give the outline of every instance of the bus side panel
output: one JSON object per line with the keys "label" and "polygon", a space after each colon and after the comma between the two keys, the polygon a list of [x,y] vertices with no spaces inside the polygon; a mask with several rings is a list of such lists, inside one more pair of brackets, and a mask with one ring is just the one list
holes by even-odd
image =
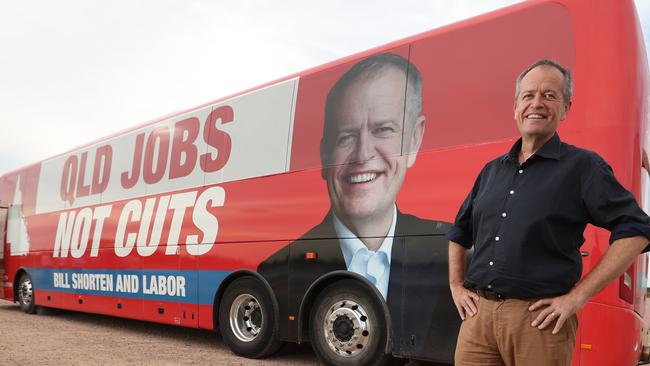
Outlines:
{"label": "bus side panel", "polygon": [[[213,329],[218,309],[212,308],[218,291],[224,279],[234,271],[243,270],[255,271],[260,260],[269,256],[287,245],[289,241],[251,241],[243,242],[218,243],[208,254],[196,258],[196,264],[198,276],[198,304],[197,308],[198,316],[198,328]],[[286,301],[281,297],[276,297],[280,308],[280,324],[281,336],[288,328],[286,310]],[[253,223],[249,223],[249,230],[253,232],[258,231]],[[279,175],[274,177],[281,178],[286,176]],[[295,338],[287,340],[295,341]],[[269,178],[270,182],[275,179]]]}
{"label": "bus side panel", "polygon": [[[639,203],[643,203],[640,188],[643,179],[641,165],[646,136],[647,100],[647,62],[633,1],[591,0],[565,1],[570,13],[576,38],[575,95],[573,106],[561,129],[562,133],[570,139],[570,143],[598,152],[611,166],[619,182],[633,193]],[[634,365],[639,358],[640,344],[635,350],[635,345],[645,324],[642,318],[645,290],[643,256],[622,275],[589,302],[585,308],[582,324],[583,347],[580,361],[574,358],[574,364],[589,365]],[[609,247],[609,233],[602,229],[588,227],[585,233],[587,241],[581,249],[589,254],[584,258],[584,274],[592,270]]]}
{"label": "bus side panel", "polygon": [[[637,83],[636,87],[638,104],[637,117],[640,121],[640,129],[639,138],[640,142],[639,153],[641,158],[640,181],[640,191],[636,196],[646,213],[650,213],[650,163],[648,159],[648,152],[650,152],[650,136],[648,133],[649,123],[650,99],[648,99],[648,90],[650,86],[650,71],[648,67],[647,52],[644,39],[637,14],[635,25],[635,37],[637,43],[636,52]],[[636,281],[634,301],[634,310],[645,320],[643,321],[644,333],[648,328],[648,314],[646,310],[648,278],[648,260],[650,257],[647,253],[638,258],[636,272],[632,275]]]}
{"label": "bus side panel", "polygon": [[[580,365],[635,365],[639,360],[642,347],[642,331],[640,317],[633,310],[590,302],[585,307],[582,313],[582,328],[581,341],[577,344],[582,348],[579,360]],[[574,358],[574,365],[578,361]]]}

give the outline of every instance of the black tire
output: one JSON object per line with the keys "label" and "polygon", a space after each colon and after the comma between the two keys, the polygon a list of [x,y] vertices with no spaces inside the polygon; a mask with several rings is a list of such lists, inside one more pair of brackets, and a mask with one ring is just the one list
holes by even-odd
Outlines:
{"label": "black tire", "polygon": [[309,331],[313,349],[320,362],[327,365],[345,366],[360,365],[382,365],[390,360],[391,356],[386,353],[389,332],[387,319],[381,299],[365,285],[356,280],[350,279],[345,279],[328,286],[319,294],[314,303],[310,316],[310,324]]}
{"label": "black tire", "polygon": [[36,313],[34,290],[32,279],[29,274],[25,272],[21,276],[18,283],[17,293],[16,293],[18,302],[20,307],[22,311],[28,314],[32,314]]}
{"label": "black tire", "polygon": [[268,290],[256,279],[252,277],[242,277],[234,281],[226,289],[218,310],[219,328],[224,342],[235,354],[250,358],[260,358],[267,357],[278,351],[283,344],[279,339],[277,321],[277,311]]}

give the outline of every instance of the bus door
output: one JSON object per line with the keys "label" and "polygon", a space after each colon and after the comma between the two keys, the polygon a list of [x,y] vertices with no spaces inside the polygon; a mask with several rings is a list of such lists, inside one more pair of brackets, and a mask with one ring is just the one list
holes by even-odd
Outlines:
{"label": "bus door", "polygon": [[[7,291],[7,289],[4,285],[8,280],[8,275],[5,270],[5,265],[4,254],[7,246],[6,239],[7,215],[7,207],[0,207],[0,287],[1,291]],[[0,293],[0,297],[7,297]]]}

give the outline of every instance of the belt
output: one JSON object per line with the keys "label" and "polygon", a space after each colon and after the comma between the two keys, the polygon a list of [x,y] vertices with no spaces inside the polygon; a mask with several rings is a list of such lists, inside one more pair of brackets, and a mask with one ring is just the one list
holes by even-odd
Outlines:
{"label": "belt", "polygon": [[476,290],[476,293],[480,296],[486,299],[494,301],[503,301],[507,299],[507,297],[503,294],[492,291],[482,290]]}

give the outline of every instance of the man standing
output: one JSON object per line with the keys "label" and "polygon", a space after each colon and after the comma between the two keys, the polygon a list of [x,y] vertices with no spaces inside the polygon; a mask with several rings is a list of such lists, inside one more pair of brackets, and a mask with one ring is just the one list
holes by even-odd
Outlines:
{"label": "man standing", "polygon": [[[521,72],[516,83],[514,114],[521,136],[508,153],[486,164],[460,209],[454,225],[447,235],[449,242],[450,289],[462,322],[455,357],[457,365],[570,365],[577,326],[576,312],[592,297],[623,272],[647,246],[650,235],[650,219],[638,206],[632,195],[619,184],[607,163],[597,154],[561,142],[556,130],[570,109],[573,85],[570,71],[550,60],[540,60]],[[611,231],[611,246],[596,268],[579,282],[582,269],[580,246],[584,241],[582,234],[588,222]],[[474,247],[474,255],[466,274],[465,267],[466,250]]]}

